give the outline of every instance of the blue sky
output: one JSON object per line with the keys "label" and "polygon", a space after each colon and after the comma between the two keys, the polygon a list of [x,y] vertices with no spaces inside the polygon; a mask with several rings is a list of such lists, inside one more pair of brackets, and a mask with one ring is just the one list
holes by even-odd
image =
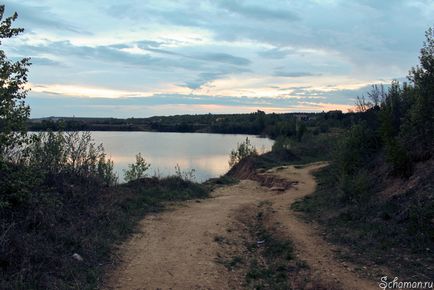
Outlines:
{"label": "blue sky", "polygon": [[19,15],[16,25],[27,29],[19,38],[3,41],[2,47],[10,58],[32,57],[29,82],[30,91],[27,100],[32,109],[32,117],[55,116],[142,117],[156,115],[251,112],[260,109],[269,112],[313,111],[351,108],[355,97],[362,94],[374,83],[388,83],[393,79],[404,80],[410,67],[417,64],[419,50],[424,39],[424,31],[434,23],[434,3],[429,0],[369,0],[243,1],[239,0],[191,1],[101,1],[22,0],[4,2],[7,15],[17,11]]}

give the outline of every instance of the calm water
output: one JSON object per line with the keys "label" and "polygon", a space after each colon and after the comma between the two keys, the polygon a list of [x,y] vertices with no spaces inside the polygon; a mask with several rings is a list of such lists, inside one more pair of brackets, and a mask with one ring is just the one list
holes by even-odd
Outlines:
{"label": "calm water", "polygon": [[[91,132],[96,144],[102,143],[108,156],[114,161],[115,170],[118,174],[121,182],[123,179],[123,171],[128,168],[128,164],[135,162],[135,155],[140,152],[147,162],[151,163],[151,167],[149,170],[149,175],[167,176],[175,173],[175,167],[178,163],[182,171],[195,170],[196,181],[204,181],[210,178],[219,176],[227,172],[229,168],[228,162],[230,151],[236,148],[237,144],[245,140],[246,135],[239,135],[195,133],[170,133],[148,132]],[[265,152],[270,150],[273,143],[270,139],[253,136],[248,136],[252,144],[257,148],[260,153]]]}

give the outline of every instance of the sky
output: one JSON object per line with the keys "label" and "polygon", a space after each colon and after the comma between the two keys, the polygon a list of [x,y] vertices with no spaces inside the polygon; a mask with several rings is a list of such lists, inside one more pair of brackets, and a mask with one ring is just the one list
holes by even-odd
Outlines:
{"label": "sky", "polygon": [[352,108],[356,97],[366,93],[371,84],[388,83],[394,79],[404,81],[410,68],[418,63],[418,55],[424,39],[424,31],[434,24],[434,3],[430,0],[308,0],[256,1],[228,0],[174,1],[106,0],[84,1],[42,0],[34,1],[20,0],[4,1],[7,16],[16,11],[19,16],[14,25],[25,28],[25,32],[14,39],[3,40],[0,47],[10,59],[32,58],[29,76],[27,103],[31,106],[31,117],[64,116],[97,117],[146,117],[156,115],[215,113],[246,113],[261,110],[267,112],[317,112],[337,109],[345,111]]}

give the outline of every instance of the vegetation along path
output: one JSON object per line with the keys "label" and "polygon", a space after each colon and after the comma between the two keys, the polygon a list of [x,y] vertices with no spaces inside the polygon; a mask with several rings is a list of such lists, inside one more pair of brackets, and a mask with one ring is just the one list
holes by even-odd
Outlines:
{"label": "vegetation along path", "polygon": [[212,198],[205,200],[184,202],[173,206],[171,210],[155,215],[146,217],[140,224],[140,231],[120,248],[121,263],[107,279],[106,288],[111,289],[233,289],[246,287],[241,283],[233,284],[227,269],[222,263],[218,263],[216,258],[220,249],[217,237],[224,235],[241,209],[250,204],[266,201],[272,204],[274,220],[279,222],[280,232],[293,242],[298,258],[306,262],[318,280],[336,283],[338,289],[378,289],[377,282],[363,279],[345,265],[335,260],[333,248],[323,240],[317,230],[302,220],[288,208],[295,200],[311,193],[315,190],[316,183],[311,173],[327,164],[319,162],[303,166],[291,166],[276,168],[263,173],[293,182],[289,189],[262,186],[256,181],[244,180],[237,184],[218,188],[213,193]]}

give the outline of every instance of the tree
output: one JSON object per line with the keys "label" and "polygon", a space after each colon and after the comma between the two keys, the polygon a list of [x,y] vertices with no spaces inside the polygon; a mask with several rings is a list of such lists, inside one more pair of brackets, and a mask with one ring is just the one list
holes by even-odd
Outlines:
{"label": "tree", "polygon": [[407,147],[412,149],[418,159],[427,159],[433,154],[434,146],[434,29],[430,28],[425,32],[426,39],[420,51],[420,65],[416,66],[411,69],[408,77],[410,81],[414,86],[415,92],[411,107],[404,124],[403,136]]}
{"label": "tree", "polygon": [[385,93],[383,84],[377,85],[379,84],[374,84],[373,86],[372,84],[370,91],[367,92],[367,96],[366,98],[363,94],[362,96],[357,96],[356,103],[356,111],[359,112],[365,112],[373,108],[379,108],[380,104],[382,104],[384,101],[386,97],[386,93]]}
{"label": "tree", "polygon": [[[27,76],[30,58],[24,58],[15,62],[9,60],[4,51],[0,49],[0,160],[4,159],[12,148],[22,144],[26,137],[26,121],[30,113],[30,108],[25,104],[24,100],[28,92],[24,87],[27,82]],[[3,39],[8,39],[16,36],[23,32],[24,28],[13,28],[12,23],[19,17],[15,12],[11,17],[4,18],[5,5],[0,5],[0,46]]]}

